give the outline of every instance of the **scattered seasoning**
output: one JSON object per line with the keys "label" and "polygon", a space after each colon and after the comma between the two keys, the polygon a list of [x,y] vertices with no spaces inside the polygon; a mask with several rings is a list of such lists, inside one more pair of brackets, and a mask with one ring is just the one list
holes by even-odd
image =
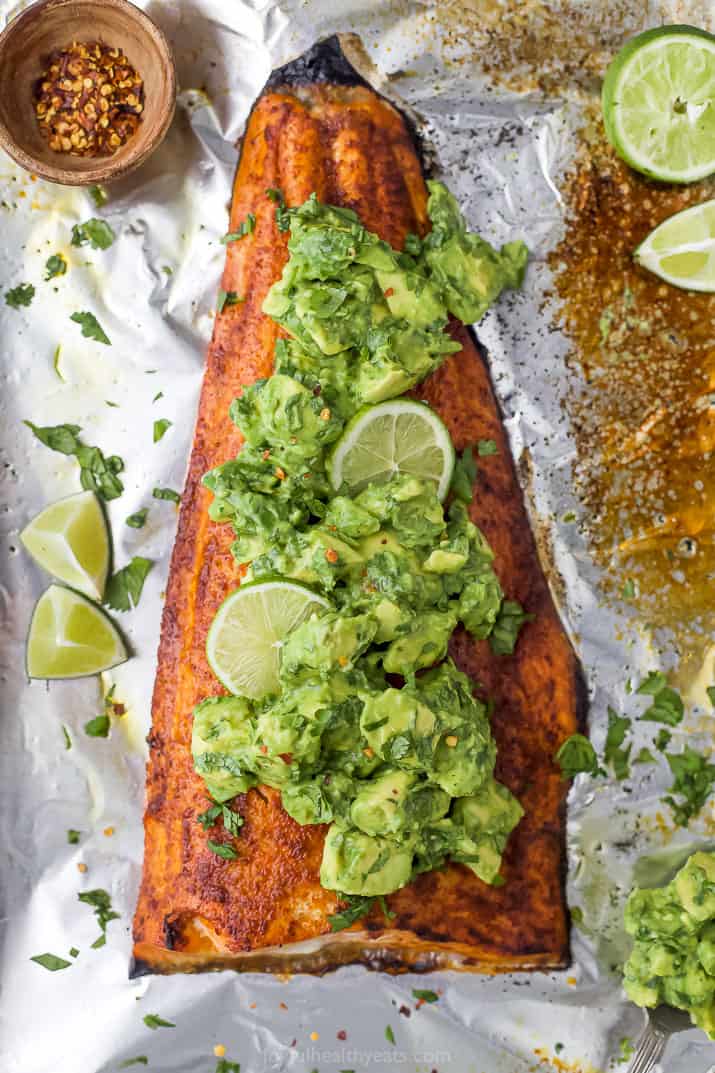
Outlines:
{"label": "scattered seasoning", "polygon": [[75,829],[67,829],[67,840],[68,844],[78,844],[80,840],[81,832]]}
{"label": "scattered seasoning", "polygon": [[146,578],[153,565],[152,560],[136,555],[127,565],[112,575],[107,583],[103,603],[114,610],[123,612],[133,610],[138,604]]}
{"label": "scattered seasoning", "polygon": [[161,1027],[169,1027],[173,1028],[177,1026],[173,1023],[168,1021],[155,1014],[146,1014],[143,1019],[144,1024],[150,1029],[155,1030]]}
{"label": "scattered seasoning", "polygon": [[111,408],[119,408],[119,404],[116,403],[110,400],[105,400],[105,404]]}
{"label": "scattered seasoning", "polygon": [[115,833],[115,828],[112,826],[107,826],[103,831],[104,837],[112,837]]}
{"label": "scattered seasoning", "polygon": [[339,558],[338,552],[332,548],[328,548],[325,552],[325,558],[329,563],[334,564],[338,562]]}
{"label": "scattered seasoning", "polygon": [[179,504],[181,501],[181,497],[179,493],[171,489],[167,488],[155,487],[152,492],[153,498],[160,500],[169,500]]}
{"label": "scattered seasoning", "polygon": [[104,250],[110,247],[114,241],[116,236],[110,225],[104,220],[97,218],[91,218],[82,224],[75,224],[72,228],[71,244],[75,247],[79,247],[89,244],[92,248]]}
{"label": "scattered seasoning", "polygon": [[450,748],[454,748],[458,745],[458,740],[457,736],[453,735],[447,735],[444,740],[446,745]]}
{"label": "scattered seasoning", "polygon": [[35,295],[35,287],[31,284],[20,284],[15,287],[5,292],[5,303],[12,308],[18,309],[23,306],[25,307],[30,305]]}
{"label": "scattered seasoning", "polygon": [[47,260],[45,266],[45,273],[44,280],[48,281],[63,275],[67,273],[67,260],[60,254],[53,254]]}
{"label": "scattered seasoning", "polygon": [[87,863],[81,862],[77,864],[77,869],[81,874],[85,874],[88,872],[88,868]]}
{"label": "scattered seasoning", "polygon": [[248,213],[246,217],[241,223],[236,231],[225,234],[221,239],[221,244],[227,244],[238,240],[255,230],[255,226],[256,220],[254,214]]}
{"label": "scattered seasoning", "polygon": [[639,721],[645,721],[661,723],[672,727],[682,723],[684,712],[684,705],[679,693],[667,685],[666,676],[661,672],[651,672],[635,691],[639,694],[652,696],[653,700],[649,708],[639,717]]}
{"label": "scattered seasoning", "polygon": [[75,41],[50,55],[47,68],[35,85],[35,113],[42,133],[53,151],[88,157],[112,155],[131,138],[138,128],[144,108],[144,91],[142,79],[121,50],[100,42],[80,43]]}
{"label": "scattered seasoning", "polygon": [[33,956],[29,959],[38,964],[49,971],[54,972],[70,967],[71,962],[50,953],[45,953],[40,955]]}
{"label": "scattered seasoning", "polygon": [[213,1051],[215,1057],[224,1057],[226,1053],[226,1048],[223,1044],[218,1044],[214,1046]]}
{"label": "scattered seasoning", "polygon": [[138,529],[144,527],[148,513],[148,508],[141,508],[140,510],[132,514],[125,519],[125,524],[130,527]]}
{"label": "scattered seasoning", "polygon": [[169,419],[159,419],[154,422],[153,429],[153,442],[156,443],[162,439],[166,432],[173,424]]}
{"label": "scattered seasoning", "polygon": [[319,1033],[315,1031],[313,1031],[312,1033],[311,1031],[309,1038],[314,1042],[318,1040],[319,1038]]}
{"label": "scattered seasoning", "polygon": [[80,324],[83,337],[93,339],[106,345],[111,345],[111,341],[102,328],[94,314],[88,311],[74,312],[69,318],[74,322]]}

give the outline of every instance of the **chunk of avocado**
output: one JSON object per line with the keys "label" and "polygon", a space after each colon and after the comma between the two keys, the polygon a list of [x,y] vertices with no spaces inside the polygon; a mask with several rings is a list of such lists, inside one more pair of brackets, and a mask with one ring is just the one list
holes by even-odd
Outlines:
{"label": "chunk of avocado", "polygon": [[409,881],[412,865],[413,850],[411,844],[382,836],[370,836],[354,827],[336,821],[331,825],[326,836],[320,873],[320,882],[323,887],[352,895],[375,896],[387,894],[403,886]]}
{"label": "chunk of avocado", "polygon": [[257,780],[253,772],[255,719],[252,707],[249,701],[242,697],[209,697],[197,705],[194,711],[191,748],[196,771],[202,775],[213,798],[220,802],[225,801],[255,785]]}
{"label": "chunk of avocado", "polygon": [[317,676],[328,679],[335,670],[348,668],[367,648],[374,638],[378,628],[377,620],[370,615],[365,614],[351,615],[335,612],[319,615],[314,615],[291,631],[282,647],[280,673],[282,681],[293,684],[303,679]]}

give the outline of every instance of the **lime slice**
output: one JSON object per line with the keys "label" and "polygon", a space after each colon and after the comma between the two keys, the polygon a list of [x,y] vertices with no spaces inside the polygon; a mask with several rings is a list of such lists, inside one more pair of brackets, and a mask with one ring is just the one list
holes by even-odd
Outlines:
{"label": "lime slice", "polygon": [[372,482],[381,483],[397,473],[408,474],[436,482],[439,499],[445,499],[453,473],[455,453],[448,430],[436,414],[426,405],[402,399],[384,402],[362,410],[349,422],[328,459],[328,470],[331,483],[336,490],[345,486],[350,493],[356,493]]}
{"label": "lime slice", "polygon": [[80,594],[53,583],[38,600],[34,610],[27,639],[26,661],[28,674],[30,678],[61,679],[82,677],[99,673],[127,660],[128,654],[119,633],[111,621],[97,606]]}
{"label": "lime slice", "polygon": [[247,583],[227,597],[219,609],[208,632],[206,650],[209,663],[215,675],[231,693],[255,699],[277,691],[279,687],[280,650],[284,639],[290,632],[313,613],[330,607],[330,602],[300,583],[278,579]]}
{"label": "lime slice", "polygon": [[705,31],[685,25],[673,25],[647,31],[631,39],[615,57],[607,71],[602,92],[603,117],[607,137],[621,157],[636,170],[650,177],[668,182],[687,183],[706,177],[715,171],[715,37]]}
{"label": "lime slice", "polygon": [[53,576],[94,599],[101,601],[109,567],[110,549],[109,535],[103,511],[95,494],[89,490],[52,503],[33,519],[19,536],[23,544],[37,562]]}
{"label": "lime slice", "polygon": [[666,281],[681,288],[715,293],[715,198],[675,214],[654,229],[634,252],[634,258],[638,263]]}

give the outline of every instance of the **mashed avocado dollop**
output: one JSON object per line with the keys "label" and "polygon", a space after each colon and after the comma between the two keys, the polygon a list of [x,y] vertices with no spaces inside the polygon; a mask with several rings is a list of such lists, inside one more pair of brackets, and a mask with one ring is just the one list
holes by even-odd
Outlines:
{"label": "mashed avocado dollop", "polygon": [[195,710],[192,747],[195,765],[214,800],[221,802],[260,783],[280,790],[284,808],[300,824],[329,823],[320,876],[324,887],[350,895],[379,896],[403,887],[415,873],[440,867],[449,858],[463,863],[487,883],[497,883],[502,851],[523,810],[514,797],[493,778],[496,755],[486,703],[473,696],[473,684],[447,657],[448,641],[459,622],[477,639],[505,633],[515,642],[521,608],[505,598],[492,566],[493,552],[456,495],[445,509],[431,480],[399,473],[354,495],[329,487],[325,457],[349,420],[364,406],[394,397],[415,386],[459,346],[445,331],[450,313],[469,323],[479,318],[504,286],[519,285],[527,258],[522,242],[496,250],[466,228],[454,198],[440,183],[431,183],[428,209],[433,228],[423,240],[412,234],[400,253],[365,229],[352,211],[322,204],[313,196],[297,209],[280,209],[290,227],[289,258],[280,280],[270,289],[263,308],[289,335],[276,343],[274,374],[246,388],[230,410],[246,441],[238,456],[206,474],[205,483],[213,493],[211,518],[231,523],[236,537],[231,550],[251,581],[278,577],[299,580],[327,597],[332,607],[297,626],[282,642],[279,692],[254,702],[240,697],[208,697]]}
{"label": "mashed avocado dollop", "polygon": [[698,852],[692,855],[668,886],[656,889],[635,889],[629,897],[625,912],[625,928],[634,940],[633,950],[624,967],[624,987],[629,998],[639,1006],[650,1007],[666,1004],[689,1012],[693,1022],[715,1040],[715,853]]}

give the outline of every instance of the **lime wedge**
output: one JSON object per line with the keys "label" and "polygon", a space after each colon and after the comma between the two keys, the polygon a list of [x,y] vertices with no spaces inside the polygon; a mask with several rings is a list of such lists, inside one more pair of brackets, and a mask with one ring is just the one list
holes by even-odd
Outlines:
{"label": "lime wedge", "polygon": [[372,482],[384,482],[397,473],[408,474],[436,482],[439,499],[444,499],[448,491],[454,466],[455,453],[448,430],[440,419],[427,405],[398,398],[362,410],[349,422],[328,459],[329,479],[336,490],[345,487],[349,493],[356,493]]}
{"label": "lime wedge", "polygon": [[34,610],[27,639],[26,659],[28,676],[32,678],[59,679],[82,677],[99,673],[127,660],[128,655],[120,635],[110,620],[97,606],[80,594],[53,583],[38,600]]}
{"label": "lime wedge", "polygon": [[226,598],[217,613],[208,632],[206,648],[208,661],[215,675],[231,693],[255,699],[277,691],[279,687],[280,650],[287,635],[314,612],[319,612],[332,606],[327,600],[300,583],[276,579],[245,584]]}
{"label": "lime wedge", "polygon": [[109,567],[110,549],[109,535],[103,511],[95,494],[90,491],[85,491],[51,504],[33,519],[19,536],[23,544],[40,566],[55,577],[92,598],[101,601]]}
{"label": "lime wedge", "polygon": [[715,171],[715,37],[703,30],[685,25],[672,25],[647,31],[631,39],[615,57],[607,71],[602,92],[603,117],[607,137],[620,156],[637,171],[656,179],[670,182],[687,183],[706,177]]}
{"label": "lime wedge", "polygon": [[715,292],[715,198],[674,214],[653,230],[635,251],[633,256],[638,263],[669,283],[682,288],[707,292]]}

